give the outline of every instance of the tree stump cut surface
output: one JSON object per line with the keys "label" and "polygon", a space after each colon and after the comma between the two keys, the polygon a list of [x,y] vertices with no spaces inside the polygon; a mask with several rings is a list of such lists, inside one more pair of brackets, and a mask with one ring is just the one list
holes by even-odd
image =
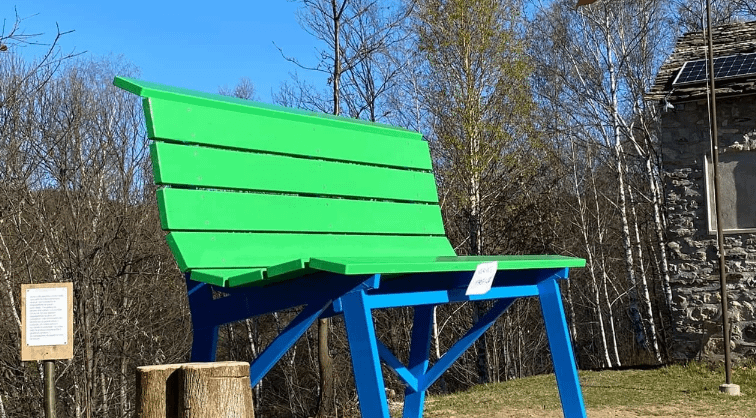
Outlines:
{"label": "tree stump cut surface", "polygon": [[179,401],[179,413],[181,418],[202,418],[217,417],[240,418],[254,418],[249,370],[249,364],[245,362],[221,362],[217,363],[189,363],[182,366],[180,372],[179,390],[181,394]]}
{"label": "tree stump cut surface", "polygon": [[209,363],[190,363],[137,367],[137,418],[203,418],[207,417],[254,418],[251,387],[249,377],[249,364],[245,362],[213,362]]}

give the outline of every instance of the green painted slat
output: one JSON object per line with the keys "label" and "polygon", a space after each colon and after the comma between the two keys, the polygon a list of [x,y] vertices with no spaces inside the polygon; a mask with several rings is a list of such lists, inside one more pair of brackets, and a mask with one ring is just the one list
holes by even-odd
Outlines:
{"label": "green painted slat", "polygon": [[265,191],[284,193],[304,193],[320,195],[348,196],[434,203],[438,201],[434,177],[432,173],[346,163],[299,158],[277,155],[253,153],[186,145],[157,142],[150,145],[156,183],[199,187]]}
{"label": "green painted slat", "polygon": [[441,236],[346,235],[326,234],[202,232],[189,232],[175,231],[168,234],[166,238],[181,270],[213,268],[263,268],[296,260],[313,258],[373,256],[377,257],[454,255],[454,251],[445,237]]}
{"label": "green painted slat", "polygon": [[298,196],[166,188],[157,192],[163,230],[263,231],[320,232],[343,233],[363,233],[445,235],[439,205]]}
{"label": "green painted slat", "polygon": [[264,269],[197,269],[191,271],[191,279],[197,281],[211,284],[219,286],[237,286],[264,280]]}
{"label": "green painted slat", "polygon": [[261,285],[267,285],[276,283],[300,277],[314,273],[318,273],[321,271],[314,270],[307,268],[291,271],[275,275],[268,275],[264,281],[260,282],[256,282],[256,284]]}
{"label": "green painted slat", "polygon": [[419,139],[418,133],[412,131],[388,125],[314,112],[245,100],[237,98],[208,93],[123,77],[115,77],[113,85],[137,95],[147,98],[160,99],[233,111],[269,115],[285,114],[293,120],[306,120],[314,124],[320,124],[328,126],[348,126],[353,129],[368,133],[392,131],[391,135],[401,136],[414,139]]}
{"label": "green painted slat", "polygon": [[308,264],[308,268],[349,275],[382,273],[387,274],[393,274],[435,272],[474,271],[478,265],[484,262],[498,261],[498,270],[585,267],[585,259],[551,255],[512,255],[510,256],[480,256],[476,257],[464,256],[453,256],[429,257],[425,256],[411,257],[378,257],[374,256],[358,257],[339,256],[326,258],[312,258]]}
{"label": "green painted slat", "polygon": [[257,272],[251,271],[250,273],[234,274],[229,276],[227,280],[226,287],[234,287],[250,285],[256,285],[264,283],[267,278],[264,277],[263,270],[257,270]]}
{"label": "green painted slat", "polygon": [[407,138],[403,131],[385,130],[366,133],[360,124],[347,123],[337,126],[319,124],[316,117],[304,118],[300,115],[280,112],[273,114],[245,113],[209,107],[157,99],[148,99],[148,133],[150,137],[185,142],[258,151],[288,154],[325,159],[330,159],[416,169],[432,170],[428,144],[417,133],[417,138]]}
{"label": "green painted slat", "polygon": [[268,267],[267,272],[267,276],[270,277],[281,276],[286,274],[300,271],[304,270],[307,266],[308,259],[298,259],[290,261]]}

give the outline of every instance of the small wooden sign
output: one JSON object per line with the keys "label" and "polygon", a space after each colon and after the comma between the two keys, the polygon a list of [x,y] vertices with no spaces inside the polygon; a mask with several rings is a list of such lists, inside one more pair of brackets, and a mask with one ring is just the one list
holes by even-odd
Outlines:
{"label": "small wooden sign", "polygon": [[73,358],[73,283],[47,283],[45,284],[21,284],[21,357],[22,361],[69,359]]}

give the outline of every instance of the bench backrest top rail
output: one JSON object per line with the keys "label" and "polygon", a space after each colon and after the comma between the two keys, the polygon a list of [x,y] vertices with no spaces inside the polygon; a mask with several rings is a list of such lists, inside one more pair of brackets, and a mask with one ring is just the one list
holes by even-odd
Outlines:
{"label": "bench backrest top rail", "polygon": [[426,144],[419,133],[387,125],[338,116],[323,114],[200,92],[125,78],[118,77],[114,80],[115,85],[145,98],[144,109],[149,137],[182,142],[257,151],[297,155],[309,158],[329,159],[425,170],[431,170],[432,166]]}

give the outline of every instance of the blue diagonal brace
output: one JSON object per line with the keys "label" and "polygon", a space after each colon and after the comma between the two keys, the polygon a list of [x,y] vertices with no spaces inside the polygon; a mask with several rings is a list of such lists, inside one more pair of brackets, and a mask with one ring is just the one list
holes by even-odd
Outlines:
{"label": "blue diagonal brace", "polygon": [[330,301],[308,304],[268,346],[252,363],[250,367],[250,377],[251,385],[255,386],[273,366],[306,331],[312,324],[330,305]]}
{"label": "blue diagonal brace", "polygon": [[484,316],[482,316],[479,320],[470,330],[441,357],[425,375],[420,384],[420,389],[425,391],[487,330],[508,308],[517,298],[500,299]]}
{"label": "blue diagonal brace", "polygon": [[418,378],[399,360],[395,356],[381,341],[377,341],[377,346],[380,358],[388,366],[389,366],[406,385],[414,390],[418,390]]}

